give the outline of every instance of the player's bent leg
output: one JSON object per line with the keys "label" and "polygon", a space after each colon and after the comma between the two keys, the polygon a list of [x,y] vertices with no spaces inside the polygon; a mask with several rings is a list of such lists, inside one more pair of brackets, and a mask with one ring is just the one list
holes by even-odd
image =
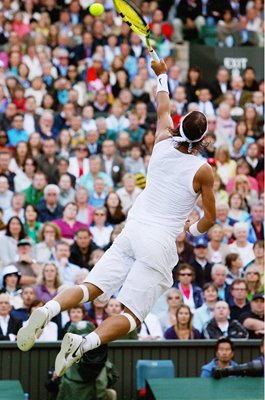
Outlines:
{"label": "player's bent leg", "polygon": [[80,303],[83,303],[94,299],[103,293],[102,291],[94,285],[87,283],[67,288],[60,293],[52,300],[46,303],[45,306],[39,308],[34,311],[25,325],[18,331],[17,338],[17,345],[21,351],[27,351],[31,349],[35,343],[37,338],[41,335],[43,329],[51,319],[62,311],[75,306]]}
{"label": "player's bent leg", "polygon": [[76,334],[68,333],[64,336],[59,354],[57,355],[55,363],[55,371],[58,376],[62,376],[70,366],[71,367],[74,363],[79,361],[85,352],[95,349],[101,345],[117,339],[127,333],[135,329],[140,322],[134,314],[129,309],[125,309],[123,314],[109,317],[99,327],[84,338]]}

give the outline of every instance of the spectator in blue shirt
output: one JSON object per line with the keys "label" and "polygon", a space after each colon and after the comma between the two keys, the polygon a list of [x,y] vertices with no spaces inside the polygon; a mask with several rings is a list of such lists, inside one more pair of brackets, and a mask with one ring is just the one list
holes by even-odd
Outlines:
{"label": "spectator in blue shirt", "polygon": [[12,128],[7,131],[7,133],[9,141],[9,145],[13,147],[17,145],[19,141],[20,142],[27,142],[28,140],[28,135],[26,131],[25,131],[23,127],[24,119],[23,114],[20,113],[16,113],[14,117],[12,123]]}
{"label": "spectator in blue shirt", "polygon": [[231,366],[235,366],[238,364],[232,360],[232,359],[234,355],[234,346],[232,341],[228,338],[221,337],[216,343],[215,352],[215,358],[211,360],[208,364],[203,365],[201,369],[201,374],[200,376],[204,378],[208,378],[213,377],[213,368],[223,368]]}

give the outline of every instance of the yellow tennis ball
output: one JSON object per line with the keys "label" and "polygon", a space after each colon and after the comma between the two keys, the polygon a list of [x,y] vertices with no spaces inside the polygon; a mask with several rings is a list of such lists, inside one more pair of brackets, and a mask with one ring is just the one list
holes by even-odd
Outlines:
{"label": "yellow tennis ball", "polygon": [[103,14],[104,10],[104,6],[100,3],[96,3],[92,4],[89,8],[89,12],[94,16],[99,16]]}

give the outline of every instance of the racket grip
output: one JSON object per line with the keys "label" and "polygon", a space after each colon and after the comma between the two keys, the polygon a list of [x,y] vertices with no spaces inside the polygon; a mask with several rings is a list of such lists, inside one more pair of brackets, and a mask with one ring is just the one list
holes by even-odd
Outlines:
{"label": "racket grip", "polygon": [[156,62],[160,62],[160,60],[156,52],[152,49],[150,49],[149,52],[152,59]]}

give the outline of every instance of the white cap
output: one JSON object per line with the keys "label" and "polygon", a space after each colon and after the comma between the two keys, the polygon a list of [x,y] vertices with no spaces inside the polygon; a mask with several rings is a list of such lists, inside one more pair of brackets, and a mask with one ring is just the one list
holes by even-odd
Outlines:
{"label": "white cap", "polygon": [[18,270],[15,265],[10,265],[6,267],[3,270],[3,275],[2,273],[3,278],[8,275],[13,274],[17,274],[19,276],[21,275],[19,271]]}

